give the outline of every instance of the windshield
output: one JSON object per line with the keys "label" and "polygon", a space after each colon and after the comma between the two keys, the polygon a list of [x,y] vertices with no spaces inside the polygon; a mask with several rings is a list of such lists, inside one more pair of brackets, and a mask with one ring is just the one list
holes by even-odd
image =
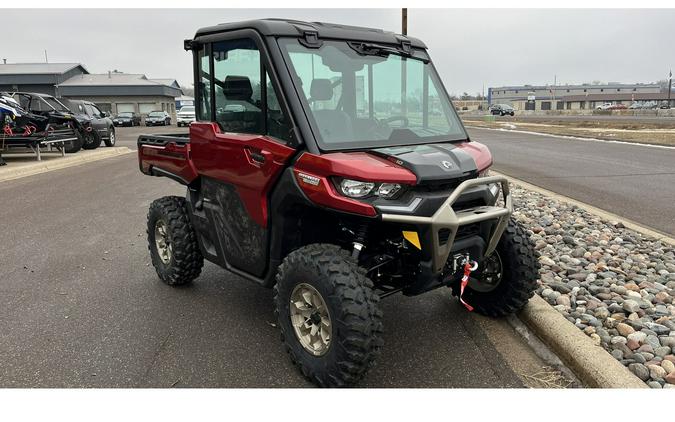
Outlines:
{"label": "windshield", "polygon": [[163,117],[163,112],[150,112],[148,116],[151,117]]}
{"label": "windshield", "polygon": [[195,107],[191,106],[184,106],[178,111],[181,113],[194,113],[195,111]]}
{"label": "windshield", "polygon": [[47,103],[57,111],[65,112],[69,112],[69,109],[60,102],[54,98],[48,97],[42,97]]}
{"label": "windshield", "polygon": [[122,112],[117,115],[120,117],[133,117],[133,114],[130,112]]}
{"label": "windshield", "polygon": [[298,91],[311,118],[314,132],[322,149],[354,149],[440,142],[467,139],[466,134],[425,52],[421,50],[414,50],[414,58],[408,58],[383,50],[371,49],[372,55],[361,55],[345,41],[323,41],[321,48],[306,48],[295,39],[280,39],[279,43],[285,55]]}

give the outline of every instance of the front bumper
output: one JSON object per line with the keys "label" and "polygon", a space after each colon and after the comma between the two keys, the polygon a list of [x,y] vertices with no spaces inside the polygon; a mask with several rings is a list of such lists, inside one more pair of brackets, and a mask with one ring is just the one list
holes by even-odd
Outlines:
{"label": "front bumper", "polygon": [[[458,232],[462,227],[491,220],[495,222],[487,235],[484,255],[489,255],[495,248],[507,224],[513,208],[508,182],[504,176],[492,176],[466,180],[456,187],[434,214],[430,217],[410,215],[383,213],[381,221],[417,227],[420,233],[421,248],[429,258],[429,262],[422,269],[423,277],[436,277],[443,272],[454,244]],[[504,206],[493,205],[472,207],[455,211],[452,207],[466,191],[477,186],[490,186],[500,184],[504,202]]]}

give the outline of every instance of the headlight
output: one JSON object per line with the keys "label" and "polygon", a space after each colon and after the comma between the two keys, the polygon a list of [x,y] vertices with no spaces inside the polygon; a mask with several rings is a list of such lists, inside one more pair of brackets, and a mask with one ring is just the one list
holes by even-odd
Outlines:
{"label": "headlight", "polygon": [[401,185],[396,183],[382,183],[379,187],[376,194],[380,197],[387,199],[393,198],[401,189]]}
{"label": "headlight", "polygon": [[397,183],[383,183],[367,182],[348,179],[341,179],[338,185],[340,190],[345,196],[353,198],[364,198],[371,195],[375,195],[385,199],[391,199],[397,196],[402,189],[401,185]]}
{"label": "headlight", "polygon": [[376,183],[359,181],[347,179],[343,179],[340,183],[340,188],[343,194],[346,196],[354,198],[362,198],[367,196],[371,193],[375,186]]}

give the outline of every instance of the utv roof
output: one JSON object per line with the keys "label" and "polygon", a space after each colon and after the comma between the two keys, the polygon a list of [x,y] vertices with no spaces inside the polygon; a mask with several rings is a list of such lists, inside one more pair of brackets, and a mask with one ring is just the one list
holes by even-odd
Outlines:
{"label": "utv roof", "polygon": [[401,35],[379,29],[352,26],[319,22],[307,22],[303,21],[269,18],[221,24],[199,29],[194,38],[202,36],[242,29],[252,29],[264,36],[287,37],[302,37],[307,32],[316,32],[319,39],[339,39],[390,44],[400,44],[402,40],[409,40],[412,47],[426,48],[425,44],[419,39]]}

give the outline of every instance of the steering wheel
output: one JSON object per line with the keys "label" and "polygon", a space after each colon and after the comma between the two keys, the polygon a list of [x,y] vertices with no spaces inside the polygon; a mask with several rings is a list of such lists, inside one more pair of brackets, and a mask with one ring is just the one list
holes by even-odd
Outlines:
{"label": "steering wheel", "polygon": [[409,121],[407,117],[403,115],[395,115],[378,121],[381,123],[385,123],[388,127],[390,122],[399,121],[403,122],[403,127],[407,127],[409,123]]}

